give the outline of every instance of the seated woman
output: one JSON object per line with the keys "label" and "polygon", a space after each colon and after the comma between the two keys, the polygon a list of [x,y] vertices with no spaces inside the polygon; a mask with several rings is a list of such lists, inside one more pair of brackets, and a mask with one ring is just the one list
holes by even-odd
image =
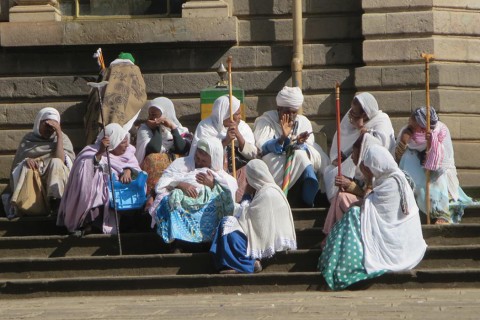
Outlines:
{"label": "seated woman", "polygon": [[364,159],[360,165],[364,177],[368,180],[374,179],[372,192],[365,195],[362,207],[354,206],[337,222],[328,236],[326,246],[319,260],[319,268],[330,288],[334,290],[341,290],[359,281],[376,277],[381,275],[388,271],[400,271],[412,269],[422,260],[427,246],[423,238],[418,208],[415,202],[414,194],[403,173],[398,167],[389,151],[380,145],[372,145],[366,151]]}
{"label": "seated woman", "polygon": [[237,202],[241,200],[246,186],[246,181],[243,167],[252,159],[256,158],[258,151],[255,142],[254,136],[250,126],[241,119],[240,101],[236,97],[232,97],[232,102],[233,120],[230,120],[230,105],[228,96],[221,96],[214,101],[211,115],[199,123],[195,132],[193,145],[195,146],[199,139],[215,138],[219,139],[226,148],[227,165],[229,174],[233,172],[232,163],[232,153],[231,149],[232,141],[235,141],[235,165],[237,178],[237,182],[239,187],[235,196]]}
{"label": "seated woman", "polygon": [[141,124],[137,133],[136,146],[136,156],[141,168],[148,173],[147,186],[147,195],[151,192],[160,178],[163,172],[172,162],[177,154],[181,156],[188,154],[191,145],[192,137],[187,128],[182,126],[176,117],[175,109],[172,101],[165,97],[160,97],[151,101],[147,104],[148,108],[148,118],[146,122]]}
{"label": "seated woman", "polygon": [[[425,171],[430,169],[430,216],[436,220],[436,224],[458,223],[463,215],[463,208],[472,202],[471,198],[467,196],[459,185],[455,164],[453,146],[449,130],[445,124],[439,121],[438,115],[433,107],[430,109],[431,147],[427,157],[425,152],[427,143],[426,138],[426,107],[421,107],[414,111],[409,120],[409,124],[400,130],[395,151],[395,157],[401,169],[405,170],[412,178],[415,183],[415,195],[417,203],[421,211],[426,213],[426,203],[425,198],[426,178]],[[449,207],[454,202],[458,202],[460,206]]]}
{"label": "seated woman", "polygon": [[[60,124],[60,114],[55,108],[44,108],[37,113],[32,131],[23,138],[18,148],[12,164],[12,171],[9,188],[13,192],[10,202],[12,206],[6,216],[12,217],[16,215],[37,215],[55,213],[63,194],[75,156],[72,144],[67,135],[63,133]],[[39,182],[39,188],[26,188]]]}
{"label": "seated woman", "polygon": [[[339,190],[332,200],[323,228],[324,233],[327,237],[335,223],[340,220],[345,212],[350,208],[351,204],[357,202],[362,199],[364,195],[372,189],[372,181],[366,181],[358,165],[363,160],[366,150],[372,145],[380,145],[380,142],[371,133],[363,133],[352,146],[352,153],[351,158],[356,167],[355,174],[353,177],[348,177],[344,175],[335,177],[335,186],[339,187]],[[325,245],[326,237],[322,244]]]}
{"label": "seated woman", "polygon": [[246,167],[246,176],[249,187],[255,194],[251,201],[243,201],[241,205],[237,205],[235,217],[230,216],[224,218],[219,227],[210,251],[214,256],[214,261],[217,269],[222,273],[247,273],[260,272],[262,268],[259,260],[272,257],[276,252],[288,250],[296,250],[297,246],[293,219],[291,210],[285,194],[276,183],[267,166],[262,160],[255,159],[249,162]]}
{"label": "seated woman", "polygon": [[[377,102],[374,96],[368,92],[364,92],[357,95],[353,98],[350,109],[341,121],[341,129],[340,133],[342,161],[342,174],[352,178],[355,173],[357,167],[353,162],[351,156],[353,144],[362,133],[368,132],[379,141],[379,144],[383,146],[393,153],[395,146],[395,139],[394,130],[390,119],[388,115],[380,110]],[[336,183],[336,178],[338,174],[338,147],[336,143],[333,143],[330,152],[330,156],[332,163],[326,169],[324,173],[326,192],[328,198],[331,204],[338,191]],[[337,141],[337,131],[331,141]]]}
{"label": "seated woman", "polygon": [[57,226],[64,226],[71,232],[84,230],[86,232],[90,231],[92,227],[100,229],[104,234],[115,234],[117,230],[114,210],[110,208],[108,188],[108,164],[106,154],[108,148],[112,173],[116,175],[122,183],[127,184],[131,182],[141,170],[135,155],[135,147],[129,144],[130,134],[118,124],[113,123],[106,126],[104,130],[97,137],[96,143],[85,147],[75,160],[65,193],[60,205],[57,221]]}
{"label": "seated woman", "polygon": [[156,224],[157,232],[165,243],[172,243],[175,239],[191,243],[203,243],[212,241],[216,229],[220,220],[223,216],[232,214],[234,206],[234,197],[237,187],[236,180],[223,170],[223,148],[219,139],[202,139],[198,141],[195,153],[183,158],[176,159],[164,172],[156,186],[156,198],[149,211],[152,216],[152,227]]}

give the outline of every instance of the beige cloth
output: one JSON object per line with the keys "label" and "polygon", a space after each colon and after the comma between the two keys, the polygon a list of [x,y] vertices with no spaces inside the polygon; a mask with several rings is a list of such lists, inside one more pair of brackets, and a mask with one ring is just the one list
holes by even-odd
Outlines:
{"label": "beige cloth", "polygon": [[[108,85],[104,88],[102,93],[103,101],[103,114],[105,118],[105,124],[117,123],[124,127],[128,131],[131,129],[124,126],[133,124],[132,119],[135,119],[147,100],[146,89],[145,83],[139,67],[135,65],[127,63],[113,64],[107,69],[102,80],[109,81]],[[85,141],[89,144],[94,142],[102,122],[100,113],[98,93],[97,89],[92,89],[89,96],[87,104],[87,109],[84,118],[87,136]]]}
{"label": "beige cloth", "polygon": [[[57,158],[49,158],[43,159],[37,159],[40,164],[37,172],[33,174],[33,170],[29,169],[25,163],[19,168],[21,170],[18,180],[14,186],[14,191],[10,202],[17,208],[17,215],[48,215],[50,210],[49,199],[60,199],[63,195],[70,171],[63,161]],[[39,208],[40,202],[34,199],[44,199],[44,207]],[[40,184],[39,188],[36,188],[38,182]],[[40,180],[36,179],[39,175]],[[28,188],[29,192],[25,192]],[[29,194],[31,192],[36,194]]]}

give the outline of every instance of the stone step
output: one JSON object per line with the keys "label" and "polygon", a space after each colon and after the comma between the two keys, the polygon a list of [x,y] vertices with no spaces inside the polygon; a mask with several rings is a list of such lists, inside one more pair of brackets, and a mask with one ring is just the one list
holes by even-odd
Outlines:
{"label": "stone step", "polygon": [[[15,297],[84,295],[155,294],[216,293],[248,293],[294,291],[319,290],[328,290],[319,272],[307,272],[281,273],[237,274],[231,275],[215,274],[181,275],[125,276],[86,277],[70,278],[53,278],[0,280],[0,293],[2,298]],[[460,270],[452,269],[415,269],[407,272],[392,272],[372,280],[357,284],[355,288],[364,288],[368,285],[372,288],[439,288],[452,287],[459,288],[478,287],[480,283],[480,269],[464,269]]]}
{"label": "stone step", "polygon": [[[38,236],[6,237],[0,238],[0,258],[15,257],[43,257],[48,258],[74,256],[101,256],[118,255],[118,241],[116,236],[99,234],[93,234],[80,238],[68,235]],[[469,245],[480,244],[480,224],[461,224],[457,225],[426,225],[422,226],[424,237],[429,245]],[[169,251],[154,231],[149,233],[122,233],[122,247],[124,255],[161,254]],[[324,236],[321,228],[308,228],[304,229],[296,229],[298,249],[312,249],[319,248]],[[190,251],[208,251],[208,244],[186,248]]]}
{"label": "stone step", "polygon": [[[66,229],[61,227],[56,227],[56,217],[48,216],[40,217],[21,217],[10,220],[6,218],[0,218],[0,237],[22,236],[45,235],[67,235]],[[328,211],[326,208],[320,208],[304,209],[296,208],[292,210],[296,228],[300,229],[315,228],[322,228]],[[480,208],[467,208],[462,220],[461,225],[470,224],[480,224]],[[146,222],[140,227],[147,231],[150,224]],[[422,214],[422,219],[425,220],[425,218]]]}
{"label": "stone step", "polygon": [[[6,258],[0,259],[0,279],[29,279],[52,278],[65,278],[123,276],[142,276],[212,274],[217,273],[213,265],[210,253],[180,254],[130,255],[120,256],[44,258]],[[480,262],[478,258],[480,254],[480,244],[471,246],[433,246],[428,248],[425,257],[418,267],[420,269],[480,269]],[[273,258],[262,260],[263,273],[287,273],[312,272],[317,270],[317,265],[321,250],[317,249],[311,249],[277,253]]]}

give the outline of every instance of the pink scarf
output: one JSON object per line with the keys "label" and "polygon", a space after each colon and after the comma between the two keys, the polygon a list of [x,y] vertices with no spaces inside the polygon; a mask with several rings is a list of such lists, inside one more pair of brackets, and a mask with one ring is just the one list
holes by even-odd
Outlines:
{"label": "pink scarf", "polygon": [[[443,142],[447,134],[446,126],[439,124],[431,133],[431,144],[430,149],[427,153],[427,157],[423,168],[433,171],[435,171],[439,169],[441,165],[444,158],[444,147]],[[425,131],[421,130],[423,131],[413,133],[412,139],[418,144],[426,144]]]}

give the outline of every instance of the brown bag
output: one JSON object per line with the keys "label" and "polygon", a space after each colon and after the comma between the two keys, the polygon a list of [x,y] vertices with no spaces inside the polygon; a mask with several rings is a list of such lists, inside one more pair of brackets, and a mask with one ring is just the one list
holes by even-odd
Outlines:
{"label": "brown bag", "polygon": [[21,216],[46,215],[49,213],[48,203],[46,199],[45,193],[42,187],[42,183],[40,174],[38,170],[34,170],[28,169],[25,175],[25,179],[23,184],[18,194],[15,204],[17,208],[17,214]]}

